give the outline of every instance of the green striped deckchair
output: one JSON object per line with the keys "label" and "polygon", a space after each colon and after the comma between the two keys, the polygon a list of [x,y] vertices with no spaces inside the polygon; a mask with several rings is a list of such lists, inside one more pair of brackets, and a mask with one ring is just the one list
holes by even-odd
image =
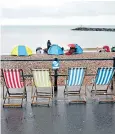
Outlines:
{"label": "green striped deckchair", "polygon": [[[68,96],[70,95],[74,95],[81,96],[81,88],[83,84],[84,79],[86,71],[86,68],[82,67],[74,67],[72,68],[68,68],[68,74],[66,78],[66,83],[64,91],[64,94]],[[84,96],[84,100],[74,100],[71,102],[85,102],[86,104],[86,100]],[[76,90],[68,90],[69,86],[70,88],[72,86],[76,86]],[[86,95],[86,86],[85,88],[85,97]]]}
{"label": "green striped deckchair", "polygon": [[[31,105],[36,104],[48,104],[48,106],[51,98],[52,98],[53,92],[53,88],[51,80],[50,69],[32,69],[33,78],[32,91],[31,96],[32,100]],[[38,103],[37,98],[47,98],[49,99],[48,103],[39,102]],[[52,89],[49,91],[46,89],[48,88]],[[40,90],[41,88],[42,90],[42,91]],[[35,91],[34,89],[35,86]],[[34,100],[35,99],[37,100]]]}

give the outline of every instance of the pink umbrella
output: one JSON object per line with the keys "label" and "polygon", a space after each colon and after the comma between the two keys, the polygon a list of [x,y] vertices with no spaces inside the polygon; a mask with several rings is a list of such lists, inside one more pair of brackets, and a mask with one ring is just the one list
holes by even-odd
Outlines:
{"label": "pink umbrella", "polygon": [[69,47],[75,48],[76,46],[76,44],[68,44]]}
{"label": "pink umbrella", "polygon": [[110,52],[110,50],[109,46],[103,46],[103,50],[104,48],[106,52]]}

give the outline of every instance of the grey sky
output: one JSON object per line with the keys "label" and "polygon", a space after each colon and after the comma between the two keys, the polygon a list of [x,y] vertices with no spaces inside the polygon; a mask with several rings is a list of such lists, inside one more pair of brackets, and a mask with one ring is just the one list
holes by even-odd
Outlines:
{"label": "grey sky", "polygon": [[93,1],[95,2],[89,1],[81,1],[77,2],[73,1],[75,2],[70,2],[63,4],[60,7],[59,5],[54,7],[46,6],[32,6],[26,7],[26,6],[15,8],[3,8],[2,11],[2,17],[5,18],[23,18],[40,17],[54,17],[59,18],[73,16],[89,16],[106,15],[115,15],[115,1]]}

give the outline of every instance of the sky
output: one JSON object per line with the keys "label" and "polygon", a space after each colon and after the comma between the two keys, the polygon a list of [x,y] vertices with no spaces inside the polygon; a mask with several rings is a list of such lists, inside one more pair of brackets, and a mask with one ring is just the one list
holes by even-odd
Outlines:
{"label": "sky", "polygon": [[115,1],[108,1],[104,0],[100,1],[88,0],[90,1],[82,0],[4,0],[0,2],[0,15],[1,19],[0,24],[3,25],[50,25],[114,25],[115,23]]}

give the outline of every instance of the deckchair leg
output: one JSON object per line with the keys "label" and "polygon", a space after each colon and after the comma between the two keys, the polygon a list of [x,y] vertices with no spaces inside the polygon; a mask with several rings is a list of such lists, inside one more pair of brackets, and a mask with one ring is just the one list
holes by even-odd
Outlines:
{"label": "deckchair leg", "polygon": [[64,95],[67,95],[68,97],[69,91],[68,93],[68,88],[69,87],[65,86],[64,91]]}
{"label": "deckchair leg", "polygon": [[3,103],[3,108],[6,101],[7,94],[7,90],[6,92]]}
{"label": "deckchair leg", "polygon": [[36,102],[37,100],[38,92],[37,91],[37,87],[35,92],[36,94]]}
{"label": "deckchair leg", "polygon": [[4,89],[5,85],[4,87],[4,80],[3,83],[3,100],[4,98],[4,93],[5,87]]}
{"label": "deckchair leg", "polygon": [[[7,88],[6,94],[4,98],[4,101],[3,106],[5,104],[7,96],[10,96],[9,90]],[[8,102],[9,104],[9,100],[8,98]]]}
{"label": "deckchair leg", "polygon": [[34,101],[35,91],[33,95],[31,98],[32,98],[32,102],[31,105],[32,105]]}
{"label": "deckchair leg", "polygon": [[64,93],[67,92],[65,91],[67,87],[65,84]]}
{"label": "deckchair leg", "polygon": [[[74,95],[79,97],[79,99],[76,99],[69,102],[69,103],[73,102],[86,103],[86,97],[84,96],[85,97],[81,96],[81,93],[80,92]],[[69,92],[68,95],[69,97]],[[72,94],[72,96],[73,96],[73,95]]]}
{"label": "deckchair leg", "polygon": [[94,85],[93,83],[91,92],[96,91],[94,90],[93,89]]}
{"label": "deckchair leg", "polygon": [[23,103],[23,99],[22,97],[21,106],[22,108]]}
{"label": "deckchair leg", "polygon": [[[107,86],[106,90],[96,90],[96,88],[95,88],[96,92],[95,92],[95,97],[96,95],[106,95],[106,99],[99,99],[99,103],[101,103],[101,102],[115,102],[113,98],[112,99],[107,100],[107,95],[113,95],[113,92],[112,93],[107,93],[109,87],[109,85]],[[96,91],[104,91],[104,93],[100,93]],[[96,86],[95,86],[96,87]]]}
{"label": "deckchair leg", "polygon": [[[5,96],[3,97],[4,99],[3,104],[3,108],[5,106],[9,107],[10,106],[15,106],[18,107],[16,106],[20,107],[18,106],[22,107],[23,101],[23,100],[25,97],[25,91],[22,92],[24,93],[11,93],[10,94],[9,89],[7,89],[6,92]],[[10,103],[10,99],[14,99],[12,98],[18,98],[22,99],[21,104],[12,104]],[[7,104],[6,102],[7,100]],[[17,95],[18,95],[18,96],[17,97]]]}
{"label": "deckchair leg", "polygon": [[[97,90],[96,88],[96,84],[93,84],[91,92],[93,92],[94,91],[96,96],[97,92],[106,92],[106,94],[110,85],[107,85],[107,88],[104,90]],[[93,91],[93,87],[95,86],[95,89]]]}
{"label": "deckchair leg", "polygon": [[54,89],[52,85],[52,98],[54,94]]}
{"label": "deckchair leg", "polygon": [[[75,102],[81,103],[85,103],[86,105],[86,98],[85,97],[81,97],[81,93],[79,96],[79,99],[79,100],[75,100],[70,101],[69,103],[74,103],[72,102],[76,103]],[[84,99],[82,100],[80,100],[80,99]]]}
{"label": "deckchair leg", "polygon": [[24,96],[25,96],[27,102],[27,91],[25,87],[25,92]]}
{"label": "deckchair leg", "polygon": [[23,95],[27,102],[27,93],[26,88],[24,88]]}
{"label": "deckchair leg", "polygon": [[31,99],[33,95],[33,84],[32,86],[31,95]]}
{"label": "deckchair leg", "polygon": [[[46,99],[47,97],[48,99],[48,103],[41,102],[37,102],[37,97],[38,99],[39,95],[37,91],[38,90],[36,90],[31,98],[32,98],[31,106],[35,104],[40,105],[41,104],[45,104],[43,105],[48,104],[46,105],[50,106],[50,102],[51,98],[52,98],[52,94],[50,94],[51,97],[49,97],[45,96]],[[42,96],[39,98],[43,98],[44,98],[44,95],[43,96],[43,97]],[[34,97],[36,100],[34,102]]]}
{"label": "deckchair leg", "polygon": [[8,97],[8,103],[10,103],[10,99]]}

